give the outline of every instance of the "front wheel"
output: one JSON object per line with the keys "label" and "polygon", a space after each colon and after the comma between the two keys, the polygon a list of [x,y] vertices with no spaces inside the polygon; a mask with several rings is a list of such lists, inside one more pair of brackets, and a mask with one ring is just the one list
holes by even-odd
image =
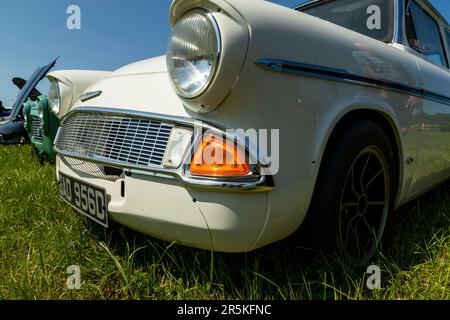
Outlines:
{"label": "front wheel", "polygon": [[383,129],[374,121],[361,121],[355,124],[340,130],[333,136],[327,149],[320,170],[315,191],[306,223],[310,235],[319,249],[327,251],[337,252],[352,262],[365,263],[377,252],[384,232],[388,217],[393,210],[396,193],[396,166],[394,152],[388,136]]}

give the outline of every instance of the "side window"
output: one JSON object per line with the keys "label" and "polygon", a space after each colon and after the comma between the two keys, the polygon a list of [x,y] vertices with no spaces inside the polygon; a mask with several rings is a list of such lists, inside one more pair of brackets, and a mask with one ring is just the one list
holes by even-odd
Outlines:
{"label": "side window", "polygon": [[439,26],[436,21],[415,2],[416,1],[411,0],[409,12],[407,13],[406,22],[406,31],[408,40],[411,47],[415,50],[424,55],[426,59],[436,64],[448,67],[441,36]]}
{"label": "side window", "polygon": [[394,21],[394,0],[328,0],[326,1],[316,1],[299,9],[308,14],[330,22],[351,30],[384,42],[391,42],[393,37]]}
{"label": "side window", "polygon": [[446,28],[445,32],[446,36],[447,46],[448,46],[448,50],[450,50],[450,29]]}

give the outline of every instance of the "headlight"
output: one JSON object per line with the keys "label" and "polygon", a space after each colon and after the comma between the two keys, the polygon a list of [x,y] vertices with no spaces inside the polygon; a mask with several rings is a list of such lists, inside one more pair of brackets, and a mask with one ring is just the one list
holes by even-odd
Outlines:
{"label": "headlight", "polygon": [[221,47],[221,42],[219,29],[217,23],[211,14],[202,10],[196,9],[188,13],[174,25],[167,50],[167,62],[168,70],[176,90],[180,96],[188,99],[192,99],[197,97],[204,93],[212,81],[216,72],[219,63]]}
{"label": "headlight", "polygon": [[51,80],[49,89],[48,94],[48,102],[51,109],[53,113],[58,114],[59,112],[61,101],[59,86],[58,82],[54,80]]}
{"label": "headlight", "polygon": [[37,112],[40,119],[43,119],[43,108],[42,103],[43,102],[39,101],[37,107]]}

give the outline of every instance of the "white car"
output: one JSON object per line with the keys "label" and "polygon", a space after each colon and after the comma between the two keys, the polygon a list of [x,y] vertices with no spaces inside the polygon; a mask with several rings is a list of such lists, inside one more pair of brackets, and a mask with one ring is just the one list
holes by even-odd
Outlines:
{"label": "white car", "polygon": [[172,31],[166,56],[145,60],[125,66],[92,85],[64,118],[55,143],[58,176],[62,197],[79,211],[105,227],[110,219],[154,237],[204,249],[227,252],[251,251],[287,237],[302,225],[317,247],[342,253],[349,258],[365,262],[377,251],[388,218],[396,208],[448,179],[450,175],[450,29],[440,14],[426,0],[359,0],[313,1],[294,9],[259,0],[175,0],[171,6],[170,17]]}

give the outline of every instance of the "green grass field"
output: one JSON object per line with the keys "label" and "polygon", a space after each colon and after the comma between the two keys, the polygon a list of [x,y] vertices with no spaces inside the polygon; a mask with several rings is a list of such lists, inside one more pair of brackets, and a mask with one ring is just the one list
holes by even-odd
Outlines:
{"label": "green grass field", "polygon": [[[382,268],[382,288],[374,291],[367,289],[365,269],[351,269],[338,259],[329,257],[306,258],[303,250],[298,247],[295,236],[252,253],[240,254],[212,253],[163,242],[116,225],[106,231],[92,223],[59,200],[54,168],[50,165],[41,166],[32,155],[30,146],[0,148],[0,299],[397,299],[450,299],[450,183],[443,185],[397,211],[379,256],[373,262]],[[66,285],[69,265],[80,265],[82,285],[80,290],[69,290]]]}

